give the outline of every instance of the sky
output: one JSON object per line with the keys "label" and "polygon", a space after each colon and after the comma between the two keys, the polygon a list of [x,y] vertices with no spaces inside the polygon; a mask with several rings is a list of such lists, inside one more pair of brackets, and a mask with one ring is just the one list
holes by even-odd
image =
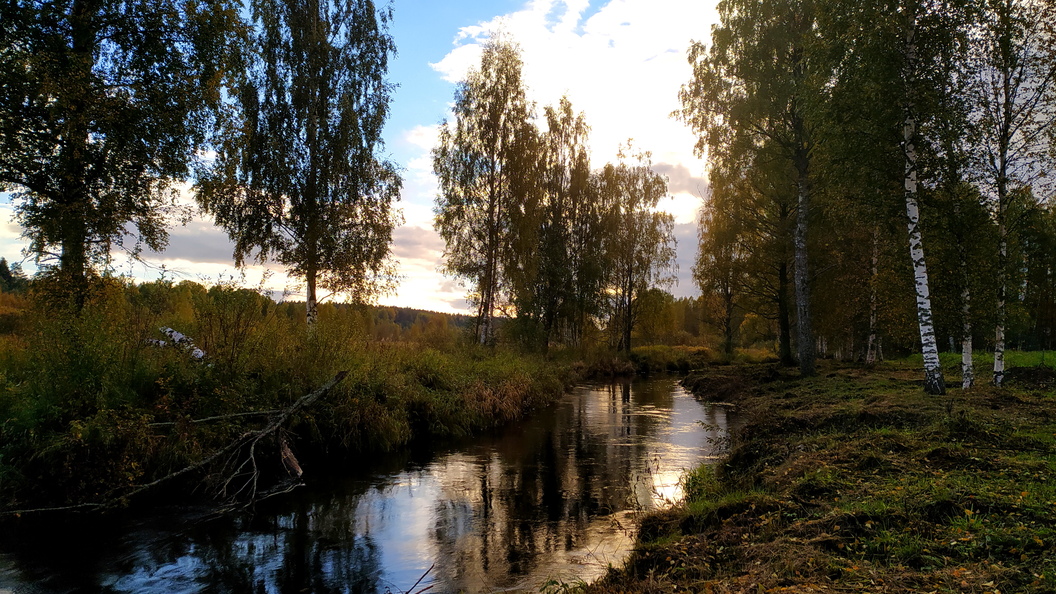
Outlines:
{"label": "sky", "polygon": [[[399,204],[405,222],[394,233],[392,249],[401,279],[395,294],[381,296],[378,303],[447,312],[467,312],[466,287],[439,272],[445,243],[431,228],[437,188],[430,157],[439,124],[449,117],[456,85],[479,61],[481,44],[499,30],[521,46],[528,97],[541,109],[567,95],[575,111],[584,113],[591,130],[590,147],[595,168],[614,161],[620,145],[632,138],[635,148],[651,152],[655,171],[668,176],[670,197],[660,207],[676,217],[678,283],[669,290],[678,297],[697,294],[690,275],[696,252],[696,218],[706,187],[704,162],[694,155],[695,134],[669,114],[679,108],[677,93],[692,73],[685,54],[691,40],[706,41],[717,18],[714,2],[690,0],[393,0],[394,17],[390,29],[398,51],[389,68],[389,80],[397,85],[385,131],[384,155],[401,167],[404,182]],[[169,245],[163,253],[144,252],[142,262],[114,260],[115,271],[150,280],[163,273],[174,280],[188,279],[208,283],[231,279],[270,291],[277,298],[304,299],[297,281],[286,277],[280,265],[250,266],[238,271],[231,260],[232,246],[225,233],[206,218],[195,216],[188,224],[171,228]],[[10,261],[21,261],[24,243],[9,200],[0,201],[0,254]],[[31,258],[23,263],[28,272],[34,270]]]}

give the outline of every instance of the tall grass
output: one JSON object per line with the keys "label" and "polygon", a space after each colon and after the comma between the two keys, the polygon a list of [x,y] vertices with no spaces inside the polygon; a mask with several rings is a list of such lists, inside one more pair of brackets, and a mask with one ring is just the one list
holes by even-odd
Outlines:
{"label": "tall grass", "polygon": [[[0,333],[0,505],[59,504],[101,500],[195,462],[267,418],[245,414],[283,409],[343,370],[349,374],[324,400],[293,420],[289,435],[302,454],[351,454],[395,449],[413,440],[458,437],[517,419],[561,394],[573,371],[540,358],[479,349],[462,341],[455,329],[419,333],[422,340],[373,341],[367,312],[364,308],[323,306],[319,324],[310,330],[303,321],[303,308],[277,303],[255,292],[229,283],[207,288],[194,283],[155,282],[137,285],[117,280],[103,280],[80,313],[57,307],[44,291],[15,305],[8,333]],[[170,327],[190,337],[206,356],[196,360],[187,348],[172,344],[161,328]]]}

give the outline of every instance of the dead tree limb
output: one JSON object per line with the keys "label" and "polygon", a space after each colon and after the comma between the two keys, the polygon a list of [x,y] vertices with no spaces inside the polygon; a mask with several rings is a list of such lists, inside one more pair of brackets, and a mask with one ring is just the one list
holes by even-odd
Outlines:
{"label": "dead tree limb", "polygon": [[[348,371],[341,371],[320,388],[302,397],[286,408],[276,411],[263,429],[248,431],[202,460],[147,483],[137,486],[126,492],[115,496],[104,502],[96,503],[86,503],[68,506],[3,511],[0,515],[18,515],[32,513],[54,511],[100,511],[118,507],[131,498],[182,476],[207,468],[226,456],[233,461],[238,461],[238,451],[246,446],[250,448],[248,456],[237,468],[236,473],[248,465],[252,468],[251,480],[245,486],[252,486],[249,499],[250,504],[257,494],[258,469],[255,457],[257,444],[262,440],[276,433],[291,417],[314,403],[325,395],[347,376]],[[245,487],[235,494],[240,494]],[[225,485],[233,479],[229,478]]]}
{"label": "dead tree limb", "polygon": [[[242,417],[263,416],[273,415],[284,411],[280,409],[271,409],[273,410],[253,411],[214,416],[197,419],[190,419],[186,422],[193,424],[197,424],[220,420],[225,420]],[[178,424],[178,421],[169,421],[167,422],[156,422],[147,424],[150,427],[173,426]]]}

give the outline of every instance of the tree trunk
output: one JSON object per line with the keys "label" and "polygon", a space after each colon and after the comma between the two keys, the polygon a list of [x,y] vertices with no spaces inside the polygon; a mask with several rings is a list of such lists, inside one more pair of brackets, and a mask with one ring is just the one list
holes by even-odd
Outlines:
{"label": "tree trunk", "polygon": [[797,314],[797,349],[801,376],[807,377],[815,375],[815,346],[812,327],[807,246],[807,238],[810,190],[809,185],[809,159],[805,149],[799,148],[797,152],[796,160],[797,174],[797,214],[794,238],[794,279]]}
{"label": "tree trunk", "polygon": [[[959,264],[961,273],[962,291],[961,297],[962,315],[961,349],[962,359],[962,389],[966,390],[972,388],[974,383],[973,344],[973,333],[971,315],[971,295],[970,278],[967,257],[967,239],[959,230],[957,236]],[[955,223],[960,231],[963,227],[963,219],[960,208],[959,195],[954,195],[954,207]]]}
{"label": "tree trunk", "polygon": [[83,309],[87,296],[89,206],[91,202],[86,184],[89,132],[88,106],[91,100],[89,88],[97,49],[97,26],[94,21],[98,10],[97,2],[90,0],[74,0],[69,19],[73,61],[81,79],[71,86],[67,95],[69,104],[63,115],[66,120],[60,157],[63,169],[63,178],[61,182],[62,228],[60,266],[77,309]]}
{"label": "tree trunk", "polygon": [[778,267],[778,294],[777,299],[779,334],[779,358],[783,366],[791,366],[795,364],[791,347],[791,325],[788,301],[788,290],[789,284],[787,264],[783,261]]}
{"label": "tree trunk", "polygon": [[[1010,135],[1006,134],[1001,136],[998,159],[997,190],[998,194],[997,215],[998,239],[998,258],[997,267],[998,287],[995,336],[993,376],[992,383],[996,386],[1002,386],[1005,373],[1004,353],[1005,349],[1005,329],[1007,313],[1007,235],[1008,177],[1009,145]],[[1006,112],[1012,104],[1008,98],[1010,93],[1007,75],[1004,79],[1005,85],[1005,99],[1004,104]],[[1004,119],[1008,123],[1013,119],[1011,115],[1006,113]]]}
{"label": "tree trunk", "polygon": [[997,316],[995,334],[993,378],[992,382],[996,386],[1002,386],[1005,373],[1004,353],[1005,349],[1005,328],[1007,313],[1007,306],[1006,302],[1007,292],[1006,266],[1007,262],[1007,231],[1003,215],[999,214],[998,230],[999,234],[998,265],[998,283]]}
{"label": "tree trunk", "polygon": [[734,329],[732,323],[733,319],[734,301],[733,291],[728,288],[723,294],[724,305],[723,322],[724,341],[723,346],[723,351],[728,360],[732,360],[734,349],[734,337],[733,339]]}
{"label": "tree trunk", "polygon": [[879,232],[875,227],[873,233],[871,264],[870,301],[869,334],[865,362],[870,365],[875,364],[878,360],[879,343],[877,333],[878,311],[877,297],[878,275],[879,251]]}
{"label": "tree trunk", "polygon": [[480,345],[492,345],[494,336],[493,318],[498,278],[499,240],[500,198],[499,175],[495,170],[497,166],[493,163],[489,178],[488,217],[484,276],[481,288],[481,307],[479,311],[478,340]]}
{"label": "tree trunk", "polygon": [[972,324],[970,314],[970,289],[967,284],[967,279],[965,279],[965,285],[962,292],[962,389],[968,389],[974,386],[974,367],[972,358],[973,354]]}
{"label": "tree trunk", "polygon": [[[87,239],[85,234],[86,222],[83,215],[79,216],[71,214],[67,215],[64,224],[64,236],[61,243],[62,252],[59,261],[64,282],[68,283],[67,289],[72,296],[74,306],[78,311],[83,309],[87,299],[88,285]],[[83,196],[83,186],[80,192],[74,191],[69,199],[75,205],[67,211],[80,210],[79,206],[87,200]]]}
{"label": "tree trunk", "polygon": [[926,393],[940,395],[945,393],[945,383],[943,378],[934,329],[927,270],[921,236],[918,194],[917,165],[918,157],[915,146],[917,124],[915,111],[916,107],[912,97],[916,82],[917,62],[915,38],[915,28],[911,26],[906,39],[906,52],[905,73],[906,95],[904,107],[903,138],[905,155],[904,190],[908,223],[909,246],[915,281],[918,323],[920,331],[925,372],[924,388]]}
{"label": "tree trunk", "polygon": [[930,394],[945,395],[945,388],[934,330],[927,269],[922,244],[919,207],[917,196],[917,172],[916,167],[917,157],[913,141],[916,125],[915,119],[907,113],[904,129],[906,155],[905,178],[905,197],[908,222],[909,245],[914,274],[916,294],[918,323],[921,339],[925,373],[925,391]]}
{"label": "tree trunk", "polygon": [[631,349],[631,335],[633,324],[632,308],[633,304],[633,269],[629,263],[628,267],[625,291],[625,298],[626,302],[623,332],[623,345],[626,353],[630,355]]}
{"label": "tree trunk", "polygon": [[316,271],[314,267],[309,267],[306,273],[307,292],[306,299],[306,322],[309,329],[314,328],[318,320],[318,306],[316,288]]}

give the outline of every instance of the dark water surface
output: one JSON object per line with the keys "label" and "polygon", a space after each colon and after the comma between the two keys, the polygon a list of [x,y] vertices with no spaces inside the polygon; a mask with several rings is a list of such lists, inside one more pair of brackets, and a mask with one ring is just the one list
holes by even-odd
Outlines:
{"label": "dark water surface", "polygon": [[341,469],[344,478],[314,484],[261,505],[255,513],[214,518],[194,513],[165,514],[148,519],[112,521],[104,526],[49,525],[7,541],[0,554],[0,594],[11,592],[403,592],[432,585],[430,592],[537,591],[547,579],[590,580],[623,561],[633,544],[634,514],[669,504],[681,496],[679,480],[683,472],[719,454],[727,432],[727,410],[698,402],[668,377],[630,383],[580,386],[551,408],[497,436],[478,439],[451,450],[413,459],[407,455],[363,460],[359,469]]}

